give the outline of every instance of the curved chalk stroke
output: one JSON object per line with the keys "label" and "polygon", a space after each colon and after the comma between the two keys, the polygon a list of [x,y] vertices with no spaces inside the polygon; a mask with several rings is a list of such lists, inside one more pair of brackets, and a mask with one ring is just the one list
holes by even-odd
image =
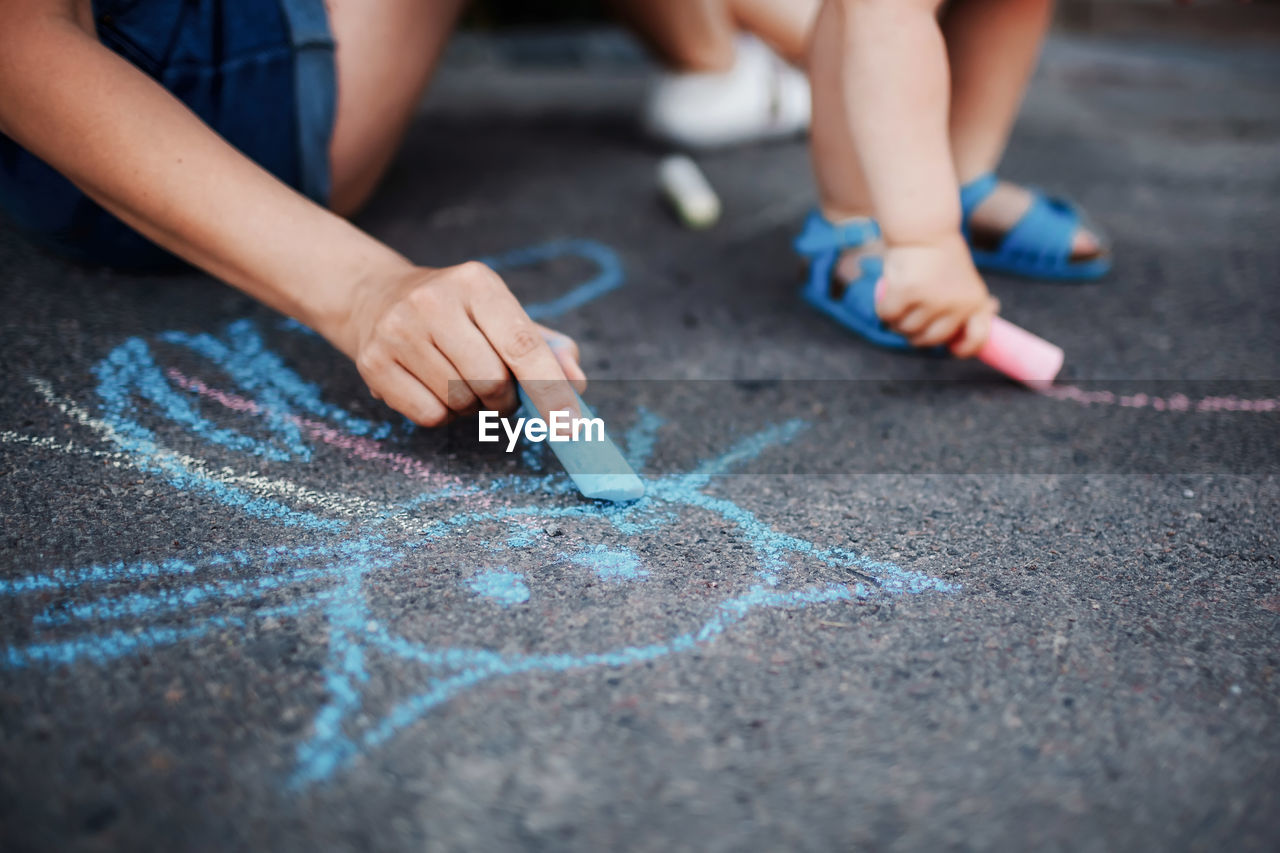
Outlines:
{"label": "curved chalk stroke", "polygon": [[598,266],[598,274],[556,298],[545,302],[526,303],[524,307],[529,316],[536,320],[555,318],[580,307],[622,286],[625,279],[621,263],[616,253],[605,245],[590,240],[575,239],[552,242],[481,259],[482,262],[499,272],[525,266],[535,265],[566,256],[583,258]]}
{"label": "curved chalk stroke", "polygon": [[[218,334],[165,333],[156,340],[184,348],[208,361],[210,373],[196,378],[161,364],[154,345],[138,338],[123,342],[96,366],[98,414],[58,397],[46,383],[36,382],[44,397],[111,449],[94,451],[71,443],[30,445],[92,454],[117,466],[134,468],[243,516],[258,541],[274,527],[288,527],[288,545],[60,569],[0,580],[0,598],[16,599],[34,609],[27,642],[6,648],[1,664],[10,668],[111,662],[123,657],[224,632],[230,642],[246,628],[286,619],[322,619],[328,648],[322,674],[327,693],[297,754],[290,784],[303,787],[324,781],[460,693],[489,680],[527,673],[628,666],[695,649],[755,612],[957,589],[938,578],[780,532],[743,504],[714,492],[719,477],[804,433],[805,422],[789,421],[753,432],[687,472],[650,477],[647,497],[626,506],[585,502],[564,474],[526,465],[524,473],[467,482],[397,449],[394,429],[358,418],[323,400],[319,389],[292,371],[249,321],[237,321]],[[412,588],[438,550],[486,539],[460,553],[476,556],[477,564],[456,569],[455,607],[489,607],[492,618],[517,617],[580,572],[623,597],[633,589],[655,590],[638,544],[693,514],[703,514],[742,543],[755,560],[754,573],[727,583],[720,599],[677,602],[690,612],[681,628],[655,623],[648,643],[593,646],[588,636],[569,636],[565,646],[501,652],[480,642],[442,644],[410,637],[393,628],[403,609],[386,611],[367,580],[377,574],[376,590]],[[367,465],[421,493],[387,503],[311,487],[257,470],[263,463],[309,475],[315,446],[346,453],[352,470]],[[535,263],[572,252],[599,262],[601,274],[538,308],[540,317],[556,316],[622,284],[615,256],[599,244],[569,241],[502,256],[497,265]],[[664,423],[658,414],[640,409],[626,435],[624,453],[641,470],[650,459]],[[405,695],[391,698],[382,717],[369,719],[363,693],[370,682],[403,684]],[[208,459],[168,447],[166,436],[194,436],[208,448]],[[392,679],[370,677],[382,659],[410,666]],[[592,543],[592,531],[606,531],[627,545]],[[236,390],[215,388],[211,375],[229,376]],[[570,526],[570,534],[544,535],[548,525]],[[427,586],[430,595],[447,595],[447,586]],[[233,415],[239,431],[220,425]],[[39,606],[47,598],[73,605]]]}

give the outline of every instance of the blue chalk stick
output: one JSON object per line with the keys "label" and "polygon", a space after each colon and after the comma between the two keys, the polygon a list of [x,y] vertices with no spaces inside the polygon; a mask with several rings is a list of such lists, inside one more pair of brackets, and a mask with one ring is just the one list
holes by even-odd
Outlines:
{"label": "blue chalk stick", "polygon": [[[587,498],[620,502],[637,500],[645,495],[645,486],[606,433],[602,441],[579,440],[563,442],[547,442],[581,493]],[[541,416],[523,387],[518,386],[519,396],[524,406],[531,415]],[[595,418],[594,413],[575,392],[582,418]]]}

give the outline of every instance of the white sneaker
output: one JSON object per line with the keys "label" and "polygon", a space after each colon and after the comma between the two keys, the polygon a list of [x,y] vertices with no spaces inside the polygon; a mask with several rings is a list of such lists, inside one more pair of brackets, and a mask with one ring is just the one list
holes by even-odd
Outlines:
{"label": "white sneaker", "polygon": [[663,72],[649,95],[642,121],[647,132],[661,141],[688,149],[706,149],[736,145],[802,134],[808,130],[811,111],[809,83],[805,74],[784,61],[766,45],[754,37],[743,35],[738,40],[734,67],[727,71],[707,73]]}

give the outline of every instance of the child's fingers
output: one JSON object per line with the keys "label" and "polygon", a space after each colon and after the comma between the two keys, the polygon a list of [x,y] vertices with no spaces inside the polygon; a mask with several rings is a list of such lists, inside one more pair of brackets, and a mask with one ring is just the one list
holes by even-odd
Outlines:
{"label": "child's fingers", "polygon": [[961,324],[961,320],[952,314],[946,314],[935,319],[920,333],[909,338],[910,342],[917,347],[932,347],[942,345],[954,338]]}
{"label": "child's fingers", "polygon": [[960,358],[969,358],[976,355],[986,341],[990,333],[991,321],[996,312],[984,311],[971,316],[964,324],[960,331],[960,335],[951,345],[952,354]]}
{"label": "child's fingers", "polygon": [[450,420],[450,412],[437,396],[400,364],[393,362],[380,370],[376,378],[375,393],[389,406],[404,415],[416,424],[426,427],[440,426]]}
{"label": "child's fingers", "polygon": [[893,325],[896,331],[909,338],[916,336],[924,332],[935,319],[936,312],[925,306],[918,306],[909,311]]}
{"label": "child's fingers", "polygon": [[895,325],[914,305],[906,297],[901,288],[895,288],[888,285],[887,279],[881,279],[876,286],[876,311],[879,317],[890,325]]}

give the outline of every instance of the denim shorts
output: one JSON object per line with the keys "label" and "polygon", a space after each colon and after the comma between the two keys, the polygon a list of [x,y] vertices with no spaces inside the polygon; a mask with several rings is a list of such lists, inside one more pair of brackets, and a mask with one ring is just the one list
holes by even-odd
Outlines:
{"label": "denim shorts", "polygon": [[[98,40],[161,84],[232,145],[287,184],[322,205],[328,202],[330,190],[329,148],[336,107],[334,45],[323,0],[93,0]],[[135,269],[166,268],[180,262],[94,203],[62,176],[8,138],[0,134],[0,211],[18,230],[56,252],[82,262]]]}

